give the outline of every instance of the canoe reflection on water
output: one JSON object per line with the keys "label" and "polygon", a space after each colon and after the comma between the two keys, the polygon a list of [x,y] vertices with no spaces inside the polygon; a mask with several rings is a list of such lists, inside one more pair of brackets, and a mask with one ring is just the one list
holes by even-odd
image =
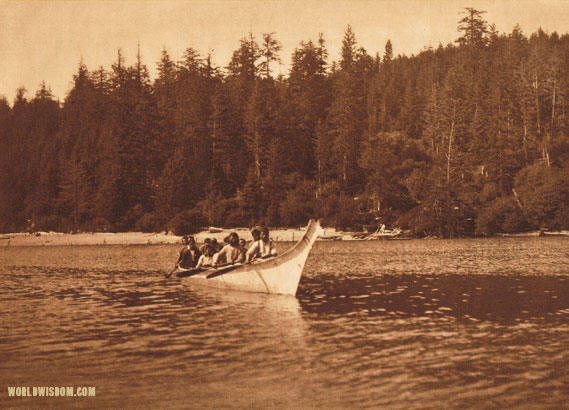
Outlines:
{"label": "canoe reflection on water", "polygon": [[301,307],[299,301],[294,296],[273,294],[257,293],[253,293],[214,288],[204,288],[198,283],[186,280],[183,284],[183,288],[188,290],[188,298],[194,297],[200,300],[202,304],[211,306],[216,304],[238,310],[249,310],[250,312],[261,311],[269,313],[277,313],[289,317],[296,317],[301,320]]}

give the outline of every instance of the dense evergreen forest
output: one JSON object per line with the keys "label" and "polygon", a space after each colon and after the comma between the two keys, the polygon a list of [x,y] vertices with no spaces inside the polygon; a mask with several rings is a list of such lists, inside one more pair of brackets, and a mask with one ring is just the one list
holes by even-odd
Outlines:
{"label": "dense evergreen forest", "polygon": [[0,100],[0,228],[3,233],[28,229],[66,231],[189,231],[198,226],[300,226],[312,217],[323,218],[324,225],[353,230],[374,229],[379,223],[409,229],[417,235],[455,237],[543,229],[569,229],[569,35],[539,31],[527,37],[517,25],[510,34],[500,33],[485,20],[483,11],[467,8],[457,27],[457,43],[426,49],[415,56],[394,56],[389,40],[382,55],[371,56],[358,43],[350,26],[345,30],[339,62],[329,62],[325,38],[300,43],[293,53],[289,76],[275,76],[272,69],[280,59],[280,44],[274,33],[243,37],[226,68],[213,66],[210,58],[189,47],[177,63],[164,48],[157,64],[158,74],[153,82],[139,52],[134,66],[127,66],[119,49],[111,69],[89,70],[81,61],[63,103],[56,100],[44,82],[30,100],[21,87],[11,106],[5,98]]}

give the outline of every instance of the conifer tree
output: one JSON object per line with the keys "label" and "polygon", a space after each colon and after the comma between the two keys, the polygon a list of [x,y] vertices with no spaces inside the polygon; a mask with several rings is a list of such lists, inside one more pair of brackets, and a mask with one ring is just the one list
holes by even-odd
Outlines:
{"label": "conifer tree", "polygon": [[73,152],[70,158],[65,161],[59,185],[59,194],[57,199],[59,211],[63,216],[70,216],[73,229],[77,230],[81,224],[93,218],[95,210],[94,211],[95,190],[92,170],[88,169],[88,156],[80,157],[80,151],[77,147]]}
{"label": "conifer tree", "polygon": [[334,146],[336,161],[340,177],[350,193],[354,193],[362,187],[363,180],[358,164],[358,160],[360,153],[362,137],[366,126],[366,105],[365,101],[366,95],[365,86],[373,66],[373,61],[363,48],[357,48],[355,37],[349,25],[343,39],[340,65],[340,69],[335,80],[334,88],[336,97],[332,104],[329,115],[330,131],[334,137]]}
{"label": "conifer tree", "polygon": [[287,124],[283,132],[289,142],[286,156],[298,172],[305,177],[313,177],[317,168],[315,157],[316,142],[317,138],[316,131],[317,123],[325,121],[331,101],[331,84],[326,76],[327,52],[322,35],[320,35],[317,46],[311,41],[300,43],[300,47],[295,50],[292,56],[292,65],[288,83],[287,95],[282,106],[281,122]]}
{"label": "conifer tree", "polygon": [[263,33],[263,41],[260,47],[259,52],[263,59],[260,64],[259,62],[258,69],[267,79],[271,77],[271,71],[270,66],[272,62],[276,62],[280,64],[281,60],[279,56],[279,51],[281,50],[282,46],[280,42],[274,38],[274,32],[270,33]]}
{"label": "conifer tree", "polygon": [[157,64],[158,71],[158,75],[153,85],[153,91],[155,96],[157,109],[157,136],[152,142],[155,146],[156,153],[161,167],[163,167],[166,160],[174,151],[177,138],[176,118],[178,79],[178,70],[175,63],[171,59],[166,49],[162,49],[161,57]]}
{"label": "conifer tree", "polygon": [[481,16],[487,12],[479,10],[470,7],[466,7],[462,13],[466,15],[458,22],[458,31],[463,33],[462,36],[456,41],[461,45],[475,45],[485,44],[487,40],[486,35],[488,32],[488,23]]}
{"label": "conifer tree", "polygon": [[54,99],[50,89],[43,81],[39,87],[29,105],[30,115],[30,127],[26,142],[27,160],[25,178],[27,191],[27,196],[25,201],[27,217],[32,219],[35,223],[52,212],[53,202],[57,195],[57,184],[56,175],[58,155],[56,150],[60,125],[60,106]]}

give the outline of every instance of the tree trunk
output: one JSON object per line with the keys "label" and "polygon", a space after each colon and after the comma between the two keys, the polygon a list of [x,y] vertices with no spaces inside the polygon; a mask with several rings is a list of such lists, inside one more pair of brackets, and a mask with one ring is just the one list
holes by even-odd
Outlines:
{"label": "tree trunk", "polygon": [[318,173],[318,186],[316,198],[318,199],[321,196],[322,192],[322,188],[321,169],[321,161],[322,160],[318,159],[317,167]]}
{"label": "tree trunk", "polygon": [[521,100],[522,104],[522,112],[523,128],[524,130],[522,138],[522,148],[524,155],[524,159],[526,167],[528,164],[528,153],[527,149],[528,131],[528,122],[527,115],[526,100],[522,94]]}
{"label": "tree trunk", "polygon": [[552,105],[551,127],[552,132],[553,131],[555,116],[556,95],[556,83],[554,79],[553,86]]}
{"label": "tree trunk", "polygon": [[535,95],[536,113],[537,129],[537,133],[540,137],[541,136],[541,132],[540,113],[539,105],[538,86],[538,80],[537,73],[534,77],[534,85]]}
{"label": "tree trunk", "polygon": [[260,154],[259,155],[260,148],[260,143],[259,145],[260,137],[258,133],[259,132],[255,132],[256,142],[256,147],[254,155],[255,169],[257,178],[261,179],[261,173]]}
{"label": "tree trunk", "polygon": [[513,187],[512,191],[514,195],[514,197],[519,208],[523,211],[523,206],[521,202],[515,189]]}
{"label": "tree trunk", "polygon": [[450,171],[451,165],[452,145],[454,128],[455,122],[456,106],[454,106],[453,109],[453,116],[451,122],[451,127],[449,137],[447,156],[447,184],[451,183],[450,182]]}

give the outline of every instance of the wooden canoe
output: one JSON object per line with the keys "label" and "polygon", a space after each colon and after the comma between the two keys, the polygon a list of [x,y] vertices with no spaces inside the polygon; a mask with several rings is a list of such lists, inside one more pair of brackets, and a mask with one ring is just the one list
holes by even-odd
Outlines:
{"label": "wooden canoe", "polygon": [[303,237],[296,244],[281,255],[268,259],[255,261],[249,264],[239,264],[222,266],[216,269],[212,268],[205,270],[183,272],[180,276],[184,276],[183,281],[194,284],[199,284],[212,287],[262,293],[291,295],[295,296],[305,263],[316,240],[323,231],[318,221],[310,220]]}

